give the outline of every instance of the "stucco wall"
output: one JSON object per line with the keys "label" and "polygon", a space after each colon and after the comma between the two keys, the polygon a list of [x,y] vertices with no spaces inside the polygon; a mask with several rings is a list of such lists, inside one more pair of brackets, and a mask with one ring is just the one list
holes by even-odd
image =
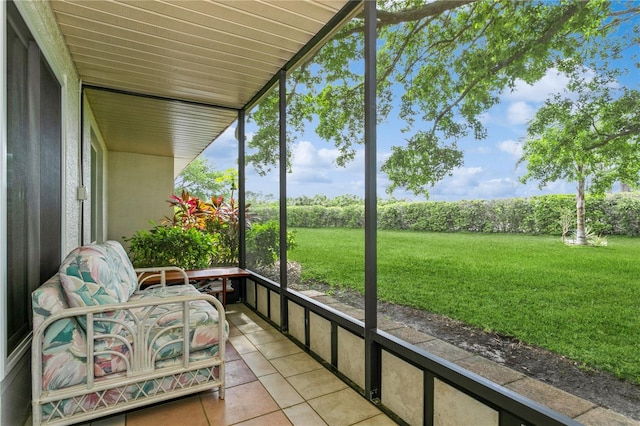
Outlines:
{"label": "stucco wall", "polygon": [[173,192],[174,181],[173,174],[173,158],[117,152],[109,152],[107,170],[108,204],[107,213],[108,221],[107,238],[123,242],[123,237],[129,238],[138,230],[151,228],[150,220],[160,224],[163,218],[172,214],[167,201]]}

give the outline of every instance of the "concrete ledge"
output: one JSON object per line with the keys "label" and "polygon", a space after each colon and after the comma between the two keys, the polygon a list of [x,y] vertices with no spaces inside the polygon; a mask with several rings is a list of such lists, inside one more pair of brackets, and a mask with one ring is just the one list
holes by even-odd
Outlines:
{"label": "concrete ledge", "polygon": [[569,417],[575,418],[583,414],[596,407],[594,403],[575,396],[537,380],[527,377],[522,379],[508,384],[505,387],[514,391],[522,395]]}
{"label": "concrete ledge", "polygon": [[597,407],[574,419],[586,425],[600,426],[636,426],[640,425],[640,422],[621,415],[610,410],[601,407]]}

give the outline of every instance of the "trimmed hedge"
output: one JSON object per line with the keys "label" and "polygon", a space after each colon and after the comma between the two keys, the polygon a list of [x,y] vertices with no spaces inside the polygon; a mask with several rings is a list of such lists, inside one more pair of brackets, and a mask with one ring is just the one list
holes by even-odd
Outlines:
{"label": "trimmed hedge", "polygon": [[[527,198],[488,200],[465,200],[454,202],[413,202],[399,201],[380,203],[378,207],[378,225],[379,229],[433,232],[461,232],[516,233],[562,235],[561,219],[564,211],[571,211],[571,230],[575,229],[575,195],[547,195]],[[619,193],[602,197],[586,196],[586,225],[595,233],[601,235],[619,235],[640,236],[640,193]],[[287,209],[288,226],[317,228],[330,227],[359,228],[364,225],[364,208],[362,200],[354,199],[353,203],[341,206],[330,205],[290,205]],[[278,218],[277,204],[253,206],[253,211],[258,221]]]}

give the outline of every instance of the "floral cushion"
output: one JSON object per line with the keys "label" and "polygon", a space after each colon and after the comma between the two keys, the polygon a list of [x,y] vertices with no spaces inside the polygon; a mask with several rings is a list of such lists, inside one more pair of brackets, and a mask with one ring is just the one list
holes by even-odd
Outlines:
{"label": "floral cushion", "polygon": [[70,308],[62,291],[59,275],[56,274],[35,290],[32,294],[33,330],[35,330],[51,315],[55,313]]}
{"label": "floral cushion", "polygon": [[130,295],[129,290],[121,281],[111,256],[108,255],[105,247],[100,245],[89,245],[75,248],[63,262],[59,269],[60,279],[67,300],[70,307],[81,307],[126,302]]}
{"label": "floral cushion", "polygon": [[[145,324],[150,328],[148,343],[153,349],[152,353],[156,353],[155,362],[180,356],[183,348],[180,340],[183,334],[182,323],[183,314],[181,305],[176,303],[155,306],[151,309],[147,308],[136,313],[137,317],[145,317]],[[218,319],[217,312],[208,302],[200,300],[190,303],[189,316],[190,333],[189,338],[189,346],[192,353],[209,348],[215,347],[217,353],[218,335]],[[150,297],[164,297],[180,295],[201,295],[192,285],[177,285],[164,288],[157,288],[146,290],[136,293],[131,297],[131,301],[144,299]],[[228,325],[225,321],[225,336],[228,336]]]}
{"label": "floral cushion", "polygon": [[[43,345],[43,389],[51,390],[63,388],[82,383],[86,383],[86,334],[84,329],[76,318],[63,318],[51,324],[44,332]],[[32,293],[33,329],[37,330],[44,321],[51,315],[69,308],[61,287],[59,274],[56,274]],[[97,378],[116,372],[126,370],[126,364],[121,356],[110,354],[105,354],[94,357],[94,373]],[[122,353],[126,359],[130,356],[126,345],[111,338],[105,338],[95,341],[95,351],[107,350]],[[97,321],[98,328],[102,328]]]}
{"label": "floral cushion", "polygon": [[[59,269],[60,282],[69,307],[82,307],[99,305],[115,304],[128,301],[130,294],[130,290],[128,285],[122,282],[112,258],[104,245],[95,244],[76,248],[66,257]],[[106,321],[97,321],[94,325],[96,333],[109,333],[116,334],[120,332],[122,325],[108,320],[124,321],[124,311],[112,311],[95,315],[96,319],[106,319]],[[86,330],[86,322],[84,317],[78,317],[78,324]]]}
{"label": "floral cushion", "polygon": [[[43,342],[43,389],[56,389],[81,383],[86,375],[85,361],[86,357],[86,336],[83,329],[79,325],[75,318],[65,318],[55,322],[45,330]],[[50,315],[68,308],[66,300],[63,295],[58,274],[56,274],[32,293],[33,329],[37,330],[40,326]]]}
{"label": "floral cushion", "polygon": [[126,252],[120,243],[116,241],[106,241],[103,245],[108,255],[110,256],[123,288],[127,290],[129,296],[131,296],[136,290],[138,286],[137,276],[134,268]]}

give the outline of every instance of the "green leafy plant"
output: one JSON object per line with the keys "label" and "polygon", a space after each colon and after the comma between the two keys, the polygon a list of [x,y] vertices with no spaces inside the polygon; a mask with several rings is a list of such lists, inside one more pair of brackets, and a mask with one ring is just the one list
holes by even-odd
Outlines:
{"label": "green leafy plant", "polygon": [[[585,236],[586,245],[596,247],[603,247],[608,245],[607,237],[599,235],[588,226],[585,229]],[[576,238],[576,233],[574,233],[570,241],[575,242]]]}
{"label": "green leafy plant", "polygon": [[[247,234],[247,263],[252,266],[268,266],[273,264],[278,260],[280,247],[280,230],[279,223],[275,221],[270,221],[260,224],[254,224]],[[293,231],[287,231],[287,249],[295,248],[296,244]]]}
{"label": "green leafy plant", "polygon": [[[377,216],[379,229],[436,232],[450,232],[520,233],[564,236],[566,241],[571,235],[570,230],[576,226],[575,195],[567,194],[553,194],[533,197],[489,200],[431,201],[393,201],[379,202]],[[608,194],[604,197],[585,195],[590,212],[586,223],[597,235],[615,235],[640,236],[640,223],[637,219],[640,214],[640,192]],[[364,206],[363,202],[340,206],[332,199],[324,199],[318,196],[311,199],[293,199],[287,206],[287,223],[289,227],[314,228],[339,227],[348,228],[362,228],[364,221]],[[278,218],[279,210],[277,203],[253,202],[252,213],[265,221]]]}
{"label": "green leafy plant", "polygon": [[133,266],[138,267],[167,266],[172,265],[187,269],[205,268],[210,266],[215,249],[213,236],[193,228],[184,228],[177,226],[156,225],[150,230],[138,230],[130,239],[125,239],[130,245],[130,250]]}

